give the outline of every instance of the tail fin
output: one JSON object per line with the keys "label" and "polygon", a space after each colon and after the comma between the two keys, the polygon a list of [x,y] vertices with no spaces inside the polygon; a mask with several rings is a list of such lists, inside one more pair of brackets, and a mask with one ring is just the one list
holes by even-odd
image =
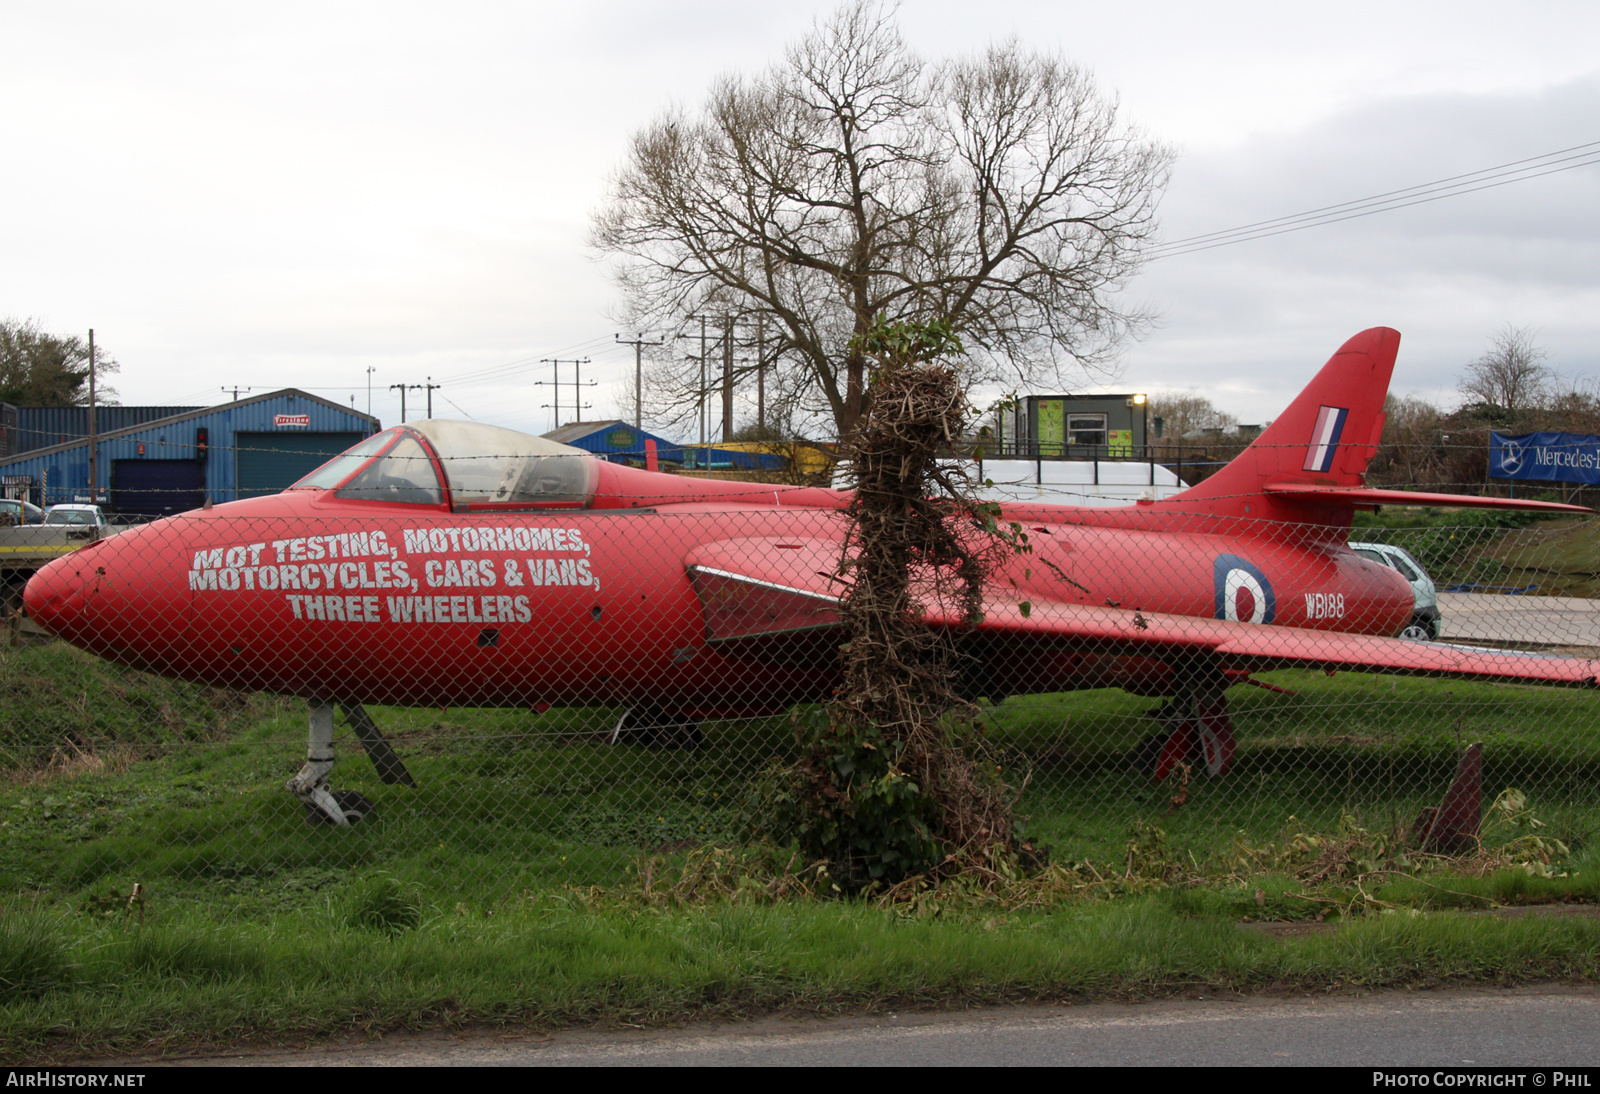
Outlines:
{"label": "tail fin", "polygon": [[1341,346],[1297,398],[1244,452],[1202,483],[1157,505],[1167,508],[1229,516],[1302,519],[1298,513],[1284,511],[1298,506],[1294,499],[1276,494],[1269,498],[1265,486],[1295,484],[1311,487],[1359,487],[1380,439],[1385,418],[1383,407],[1400,340],[1399,331],[1380,327],[1360,332]]}

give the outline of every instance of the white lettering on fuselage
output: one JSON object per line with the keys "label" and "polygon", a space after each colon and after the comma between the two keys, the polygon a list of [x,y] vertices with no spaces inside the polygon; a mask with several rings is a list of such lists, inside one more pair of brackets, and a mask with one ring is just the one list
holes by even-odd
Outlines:
{"label": "white lettering on fuselage", "polygon": [[191,569],[188,573],[188,587],[195,591],[215,591],[301,589],[409,589],[415,586],[405,560],[395,560],[391,562],[376,561],[290,564]]}
{"label": "white lettering on fuselage", "polygon": [[387,597],[386,604],[389,621],[397,623],[528,623],[533,618],[528,595],[516,596],[432,596]]}
{"label": "white lettering on fuselage", "polygon": [[403,529],[404,550],[408,555],[457,553],[564,552],[591,554],[591,545],[583,540],[580,529],[520,526],[508,527],[464,527]]}
{"label": "white lettering on fuselage", "polygon": [[1345,615],[1345,599],[1343,593],[1305,593],[1305,613],[1307,619],[1342,619]]}
{"label": "white lettering on fuselage", "polygon": [[[576,528],[470,527],[403,529],[403,553],[381,529],[299,537],[193,551],[187,586],[196,593],[281,592],[293,619],[313,622],[380,623],[495,623],[532,622],[529,595],[403,595],[382,597],[366,594],[382,590],[417,594],[427,589],[501,589],[521,591],[576,586],[598,592],[601,583],[590,562],[592,546]],[[432,557],[410,560],[403,555],[473,552],[546,552],[567,557]]]}

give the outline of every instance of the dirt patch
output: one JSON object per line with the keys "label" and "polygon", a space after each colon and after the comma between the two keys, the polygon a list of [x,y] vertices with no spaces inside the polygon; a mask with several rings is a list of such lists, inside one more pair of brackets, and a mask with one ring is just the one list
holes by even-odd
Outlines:
{"label": "dirt patch", "polygon": [[1276,938],[1288,938],[1331,933],[1338,929],[1336,925],[1323,922],[1252,922],[1239,922],[1239,929]]}

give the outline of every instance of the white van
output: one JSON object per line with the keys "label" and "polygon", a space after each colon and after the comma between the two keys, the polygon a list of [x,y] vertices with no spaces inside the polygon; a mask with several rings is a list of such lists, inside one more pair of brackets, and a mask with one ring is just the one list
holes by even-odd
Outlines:
{"label": "white van", "polygon": [[1403,549],[1392,545],[1362,542],[1350,542],[1349,547],[1363,557],[1386,565],[1400,573],[1411,584],[1414,594],[1414,613],[1411,621],[1402,631],[1398,637],[1415,640],[1437,640],[1440,635],[1441,618],[1435,584],[1415,558]]}

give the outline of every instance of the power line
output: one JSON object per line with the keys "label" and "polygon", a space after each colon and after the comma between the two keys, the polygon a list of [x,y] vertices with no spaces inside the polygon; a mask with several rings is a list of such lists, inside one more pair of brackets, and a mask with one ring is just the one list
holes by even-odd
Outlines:
{"label": "power line", "polygon": [[496,378],[500,374],[547,361],[563,353],[596,349],[608,345],[608,341],[601,336],[546,352],[544,355],[532,355],[500,364],[487,366],[446,377],[454,386],[460,386],[464,383]]}
{"label": "power line", "polygon": [[449,397],[441,395],[440,397],[459,413],[471,420],[478,421],[475,417],[456,404]]}
{"label": "power line", "polygon": [[1496,166],[1277,218],[1175,240],[1152,249],[1151,258],[1165,258],[1263,238],[1441,200],[1600,163],[1600,140]]}

